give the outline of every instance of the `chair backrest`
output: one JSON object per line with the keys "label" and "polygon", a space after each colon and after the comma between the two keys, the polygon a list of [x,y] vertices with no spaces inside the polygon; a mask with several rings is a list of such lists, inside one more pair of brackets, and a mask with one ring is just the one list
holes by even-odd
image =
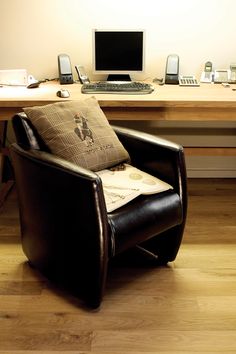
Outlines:
{"label": "chair backrest", "polygon": [[25,113],[22,112],[15,115],[12,119],[13,128],[15,133],[16,139],[19,146],[26,150],[30,149],[37,150],[41,150],[45,151],[50,152],[50,150],[46,145],[40,136],[31,122],[27,117]]}

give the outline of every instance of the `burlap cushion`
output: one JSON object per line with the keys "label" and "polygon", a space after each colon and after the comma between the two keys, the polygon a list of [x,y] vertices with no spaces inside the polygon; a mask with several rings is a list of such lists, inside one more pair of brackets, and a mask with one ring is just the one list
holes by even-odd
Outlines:
{"label": "burlap cushion", "polygon": [[104,114],[95,98],[91,97],[83,100],[73,101],[66,101],[40,106],[30,107],[24,108],[24,111],[35,127],[47,146],[48,146],[52,153],[85,168],[96,171],[113,166],[123,161],[129,160],[129,155],[119,140]]}

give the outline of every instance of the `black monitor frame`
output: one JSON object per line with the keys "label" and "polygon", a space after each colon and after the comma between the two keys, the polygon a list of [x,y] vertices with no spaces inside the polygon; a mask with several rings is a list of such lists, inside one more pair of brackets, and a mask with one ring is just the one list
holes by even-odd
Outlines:
{"label": "black monitor frame", "polygon": [[144,73],[145,55],[145,31],[140,29],[138,30],[105,30],[95,29],[93,32],[93,70],[95,74],[108,74],[108,80],[129,81],[131,80],[130,75],[134,73]]}

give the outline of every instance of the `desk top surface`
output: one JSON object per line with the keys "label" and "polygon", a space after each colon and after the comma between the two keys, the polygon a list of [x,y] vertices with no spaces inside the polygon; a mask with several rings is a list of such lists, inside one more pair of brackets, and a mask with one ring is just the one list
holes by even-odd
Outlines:
{"label": "desk top surface", "polygon": [[[81,84],[61,85],[56,82],[49,82],[41,84],[38,88],[28,89],[25,87],[0,87],[0,108],[26,107],[27,106],[40,105],[63,100],[72,100],[85,99],[86,97],[95,96],[98,100],[101,107],[155,107],[224,107],[236,108],[236,92],[231,89],[236,87],[236,85],[226,88],[219,84],[202,84],[198,87],[181,87],[177,85],[166,85],[160,86],[153,83],[154,89],[153,93],[143,95],[115,94],[81,94]],[[70,93],[70,97],[65,99],[57,97],[56,93],[60,88],[67,89]]]}

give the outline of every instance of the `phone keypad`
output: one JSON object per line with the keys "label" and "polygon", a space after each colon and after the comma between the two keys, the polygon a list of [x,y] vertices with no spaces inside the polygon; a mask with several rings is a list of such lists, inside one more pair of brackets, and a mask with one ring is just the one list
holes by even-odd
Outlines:
{"label": "phone keypad", "polygon": [[182,86],[200,86],[199,83],[195,77],[191,76],[187,77],[189,76],[183,76],[179,78],[179,85]]}

